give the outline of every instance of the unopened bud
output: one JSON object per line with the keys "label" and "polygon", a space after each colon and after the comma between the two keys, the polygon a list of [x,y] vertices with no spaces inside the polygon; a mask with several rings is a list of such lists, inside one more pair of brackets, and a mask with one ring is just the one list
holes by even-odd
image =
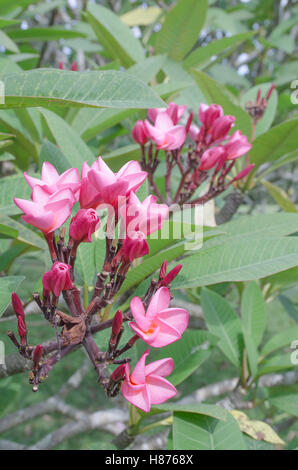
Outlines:
{"label": "unopened bud", "polygon": [[166,277],[162,280],[161,285],[162,286],[168,286],[176,277],[179,273],[182,267],[182,264],[179,264],[168,273]]}
{"label": "unopened bud", "polygon": [[39,345],[36,346],[33,353],[33,359],[34,367],[37,368],[38,368],[42,355],[43,351],[43,346],[39,344]]}
{"label": "unopened bud", "polygon": [[112,373],[110,377],[110,380],[116,382],[118,382],[124,379],[125,375],[125,364],[122,364],[116,368]]}
{"label": "unopened bud", "polygon": [[117,337],[120,331],[122,324],[123,321],[122,314],[121,310],[118,310],[115,315],[113,319],[112,328],[112,334],[116,337]]}
{"label": "unopened bud", "polygon": [[165,260],[162,264],[161,269],[160,267],[159,279],[160,281],[163,280],[166,275],[167,267],[167,261]]}

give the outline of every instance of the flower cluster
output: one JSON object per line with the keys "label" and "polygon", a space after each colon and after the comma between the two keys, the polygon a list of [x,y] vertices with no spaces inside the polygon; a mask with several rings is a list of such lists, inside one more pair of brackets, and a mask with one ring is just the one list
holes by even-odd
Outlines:
{"label": "flower cluster", "polygon": [[[158,195],[161,201],[169,205],[177,203],[181,206],[186,203],[193,204],[202,204],[213,198],[224,191],[228,186],[245,177],[253,169],[253,165],[248,165],[238,174],[231,176],[236,160],[249,152],[251,146],[246,136],[239,131],[229,134],[231,129],[234,125],[235,120],[234,116],[224,115],[223,109],[217,104],[209,105],[201,104],[198,115],[201,126],[193,125],[193,113],[189,115],[185,125],[178,124],[185,115],[186,107],[170,103],[168,108],[153,109],[148,111],[148,119],[137,122],[132,132],[133,139],[141,146],[142,154],[142,168],[148,172],[148,177],[151,187]],[[154,173],[159,164],[158,155],[161,150],[165,150],[167,171],[165,179],[165,198],[158,189],[154,181]],[[181,175],[180,183],[174,194],[171,183],[171,176],[175,165],[179,168]],[[194,196],[201,184],[209,180],[209,185],[205,193],[198,197]],[[182,152],[189,137],[189,142],[186,156]]]}
{"label": "flower cluster", "polygon": [[[40,180],[25,173],[25,178],[32,191],[30,200],[15,198],[15,204],[23,211],[23,220],[42,232],[48,244],[52,262],[51,269],[42,276],[43,291],[42,296],[34,292],[33,297],[44,316],[56,329],[58,337],[50,343],[33,346],[28,344],[24,310],[16,292],[12,297],[12,303],[18,322],[19,342],[13,333],[9,331],[9,337],[24,357],[33,361],[33,367],[29,379],[34,391],[38,391],[38,385],[46,378],[54,365],[79,345],[83,346],[94,366],[99,381],[109,396],[115,396],[121,389],[126,399],[144,411],[149,411],[152,404],[162,403],[176,394],[176,389],[164,377],[170,374],[173,369],[173,360],[169,358],[144,366],[149,350],[137,361],[134,371],[130,373],[129,358],[119,358],[140,339],[153,348],[160,348],[180,339],[188,324],[188,312],[180,308],[170,308],[170,284],[180,271],[181,265],[176,266],[167,274],[167,262],[162,263],[158,280],[152,280],[144,298],[135,297],[131,300],[129,309],[123,314],[119,309],[112,319],[107,318],[108,307],[122,286],[132,262],[137,258],[142,257],[149,252],[147,237],[161,228],[168,214],[168,205],[157,204],[155,196],[150,195],[141,202],[136,193],[148,175],[136,161],[130,161],[115,174],[100,156],[90,167],[86,162],[82,165],[81,176],[76,168],[69,169],[60,175],[50,163],[44,162]],[[92,242],[92,234],[100,228],[101,222],[97,212],[99,208],[107,211],[106,236],[106,252],[102,270],[98,273],[92,296],[83,308],[80,290],[76,285],[74,268],[79,244]],[[111,329],[107,350],[101,351],[93,339],[93,335],[107,328]],[[133,335],[124,346],[118,347],[127,321]],[[69,313],[58,310],[59,298],[62,293]],[[61,226],[71,217],[68,242],[65,241],[66,230]],[[119,365],[108,378],[107,367],[110,363]],[[176,122],[179,118],[175,107],[171,118]]]}

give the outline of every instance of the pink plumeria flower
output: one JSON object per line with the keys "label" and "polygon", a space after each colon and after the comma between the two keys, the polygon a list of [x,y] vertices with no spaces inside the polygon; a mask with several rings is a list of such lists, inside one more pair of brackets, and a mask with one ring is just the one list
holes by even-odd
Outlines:
{"label": "pink plumeria flower", "polygon": [[80,182],[78,170],[76,168],[72,168],[59,175],[55,167],[48,162],[44,162],[42,166],[41,179],[42,180],[29,176],[25,171],[24,176],[29,186],[33,189],[37,186],[42,187],[48,194],[52,194],[61,189],[70,189],[74,193],[76,202],[79,197]]}
{"label": "pink plumeria flower", "polygon": [[74,201],[74,193],[69,189],[62,189],[50,195],[39,186],[33,188],[33,201],[23,200],[25,199],[14,198],[14,202],[24,214],[22,217],[24,221],[32,225],[42,231],[45,235],[53,232],[64,224],[71,214]]}
{"label": "pink plumeria flower", "polygon": [[125,225],[127,233],[136,231],[138,232],[142,232],[146,235],[149,235],[155,231],[160,230],[168,214],[169,210],[168,206],[165,204],[156,204],[157,198],[151,195],[146,198],[142,203],[132,190],[128,199],[127,204],[120,208],[120,212],[122,219],[122,225]]}
{"label": "pink plumeria flower", "polygon": [[204,125],[207,130],[211,128],[215,121],[217,119],[223,116],[224,114],[222,107],[216,104],[208,105],[203,103],[200,105],[199,112],[199,119],[203,125]]}
{"label": "pink plumeria flower", "polygon": [[159,113],[156,118],[154,127],[147,119],[145,122],[147,132],[151,140],[155,142],[157,149],[174,150],[182,147],[186,139],[186,131],[184,126],[178,125],[174,125],[173,121],[167,113]]}
{"label": "pink plumeria flower", "polygon": [[226,153],[224,148],[219,146],[220,147],[214,147],[209,149],[204,152],[201,158],[200,165],[198,169],[201,171],[205,171],[209,170],[214,167],[221,161],[226,159]]}
{"label": "pink plumeria flower", "polygon": [[177,394],[177,390],[169,381],[164,378],[172,373],[174,366],[173,359],[171,358],[162,359],[151,363],[147,365],[145,363],[150,350],[146,350],[137,363],[132,373],[130,373],[130,364],[125,364],[125,380],[122,387],[122,393],[127,400],[135,406],[145,412],[149,412],[152,405],[157,405],[163,403],[173,397]]}
{"label": "pink plumeria flower", "polygon": [[60,293],[65,290],[71,289],[73,286],[72,282],[70,278],[70,269],[71,267],[67,264],[56,261],[52,266],[50,270],[43,275],[42,280],[43,286],[45,291],[53,293],[56,297],[59,297]]}
{"label": "pink plumeria flower", "polygon": [[157,108],[149,109],[148,114],[148,118],[154,123],[155,123],[157,116],[162,113],[166,113],[172,120],[174,125],[178,124],[183,115],[186,110],[186,106],[180,106],[176,104],[172,101],[167,108]]}
{"label": "pink plumeria flower", "polygon": [[252,146],[249,142],[247,136],[243,135],[242,135],[241,131],[238,130],[233,134],[223,148],[224,148],[227,154],[227,160],[231,160],[236,159],[244,155],[245,154],[250,150]]}
{"label": "pink plumeria flower", "polygon": [[216,142],[221,141],[227,138],[228,133],[229,133],[231,128],[234,124],[235,120],[235,116],[225,115],[215,120],[210,130],[210,131],[212,138],[211,142]]}
{"label": "pink plumeria flower", "polygon": [[145,234],[140,231],[132,231],[128,233],[125,239],[121,248],[121,254],[125,261],[131,262],[138,258],[145,256],[149,253],[149,249]]}
{"label": "pink plumeria flower", "polygon": [[130,307],[135,322],[130,322],[129,324],[133,331],[150,346],[155,347],[162,347],[172,343],[180,339],[188,324],[189,316],[188,312],[181,308],[169,308],[171,298],[169,289],[166,287],[161,287],[155,294],[152,299],[146,313],[142,302],[139,297],[135,297],[131,300]]}
{"label": "pink plumeria flower", "polygon": [[90,183],[93,185],[100,195],[100,199],[99,203],[111,205],[116,208],[118,204],[129,195],[131,191],[137,191],[147,177],[147,172],[142,171],[138,161],[131,161],[126,164],[116,173],[111,170],[101,157],[99,157],[96,163],[88,173],[87,177]]}

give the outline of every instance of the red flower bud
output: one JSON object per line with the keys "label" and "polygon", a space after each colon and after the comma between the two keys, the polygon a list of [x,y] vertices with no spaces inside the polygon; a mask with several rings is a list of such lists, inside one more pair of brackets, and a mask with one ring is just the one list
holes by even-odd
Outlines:
{"label": "red flower bud", "polygon": [[91,236],[100,226],[100,221],[98,216],[95,210],[90,208],[91,209],[80,209],[71,221],[69,230],[69,234],[71,238],[79,243],[82,242],[92,242]]}
{"label": "red flower bud", "polygon": [[134,140],[138,143],[143,146],[148,142],[148,133],[145,125],[143,121],[139,120],[138,120],[132,131],[132,136]]}
{"label": "red flower bud", "polygon": [[42,280],[43,286],[45,290],[53,293],[58,298],[61,292],[61,291],[71,289],[73,285],[70,278],[70,266],[64,263],[59,262],[55,262],[52,266],[50,270],[43,275]]}
{"label": "red flower bud", "polygon": [[12,305],[15,312],[17,316],[19,316],[24,317],[25,315],[23,307],[20,299],[16,293],[17,292],[13,292],[12,295]]}
{"label": "red flower bud", "polygon": [[238,180],[243,178],[249,174],[253,169],[255,166],[255,164],[251,164],[245,168],[239,173],[236,176],[230,183],[230,184]]}
{"label": "red flower bud", "polygon": [[266,101],[268,101],[272,93],[275,88],[275,86],[276,85],[272,84],[266,96]]}
{"label": "red flower bud", "polygon": [[59,61],[59,69],[62,70],[64,69],[64,66],[62,61]]}
{"label": "red flower bud", "polygon": [[165,260],[162,264],[161,269],[160,267],[159,279],[160,281],[163,280],[166,275],[167,267],[167,261]]}
{"label": "red flower bud", "polygon": [[116,337],[117,337],[120,331],[123,321],[122,314],[121,310],[118,310],[115,315],[113,319],[112,328],[112,334]]}
{"label": "red flower bud", "polygon": [[74,60],[71,66],[71,70],[73,71],[77,71],[77,62],[75,61]]}
{"label": "red flower bud", "polygon": [[125,364],[122,364],[116,368],[112,373],[110,377],[110,380],[113,381],[118,382],[124,379],[125,375]]}
{"label": "red flower bud", "polygon": [[172,269],[162,281],[161,284],[161,286],[168,286],[176,277],[179,273],[182,267],[182,264],[180,264],[178,265]]}
{"label": "red flower bud", "polygon": [[33,359],[34,367],[36,368],[38,367],[42,356],[43,350],[43,346],[39,344],[39,345],[36,346],[33,353]]}

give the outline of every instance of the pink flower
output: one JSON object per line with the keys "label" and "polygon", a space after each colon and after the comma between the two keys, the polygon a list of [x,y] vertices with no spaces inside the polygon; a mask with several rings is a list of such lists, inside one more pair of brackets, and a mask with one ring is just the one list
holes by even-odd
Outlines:
{"label": "pink flower", "polygon": [[206,104],[202,103],[200,106],[199,111],[199,119],[205,127],[207,130],[211,128],[215,121],[216,120],[224,115],[224,113],[222,107],[216,104],[213,104],[209,106]]}
{"label": "pink flower", "polygon": [[253,169],[255,166],[255,164],[250,164],[252,165],[249,165],[245,168],[239,173],[234,178],[231,182],[231,183],[243,178],[249,174]]}
{"label": "pink flower", "polygon": [[125,164],[115,175],[100,156],[88,173],[87,177],[90,185],[90,182],[101,196],[98,203],[112,205],[113,207],[117,207],[118,203],[129,195],[131,191],[137,191],[147,177],[147,173],[141,170],[139,163],[135,161],[131,161]]}
{"label": "pink flower", "polygon": [[43,286],[45,291],[51,292],[57,297],[59,297],[60,293],[65,290],[72,289],[73,285],[70,278],[70,265],[56,261],[52,266],[50,270],[43,275],[42,280]]}
{"label": "pink flower", "polygon": [[130,231],[127,235],[123,243],[121,250],[121,255],[126,261],[131,262],[138,258],[146,255],[149,253],[149,249],[146,237],[143,232],[139,231]]}
{"label": "pink flower", "polygon": [[132,131],[132,136],[134,140],[138,143],[143,146],[148,142],[148,134],[144,122],[140,120],[138,120]]}
{"label": "pink flower", "polygon": [[101,196],[99,192],[90,182],[88,176],[90,171],[94,168],[98,168],[98,160],[95,161],[90,169],[89,165],[85,162],[83,163],[81,171],[81,182],[80,195],[79,199],[81,208],[96,208],[99,204],[101,200]]}
{"label": "pink flower", "polygon": [[199,127],[197,125],[193,124],[190,127],[189,131],[189,135],[191,139],[195,142],[197,141],[200,131]]}
{"label": "pink flower", "polygon": [[69,234],[72,239],[78,242],[92,242],[91,236],[100,226],[100,221],[98,216],[95,210],[90,208],[91,209],[80,209],[71,221],[69,230]]}
{"label": "pink flower", "polygon": [[243,135],[242,135],[241,131],[238,130],[231,136],[229,140],[224,146],[224,148],[227,154],[227,160],[232,160],[237,158],[245,154],[250,150],[252,146],[249,142],[247,136]]}
{"label": "pink flower", "polygon": [[172,343],[180,339],[188,324],[189,315],[186,310],[179,308],[169,308],[171,298],[169,289],[165,287],[161,287],[154,295],[150,303],[146,313],[142,302],[139,297],[135,297],[131,300],[130,307],[135,322],[130,322],[129,324],[133,331],[149,345],[153,347],[162,347]]}
{"label": "pink flower", "polygon": [[183,146],[186,139],[186,131],[184,126],[178,125],[174,125],[173,121],[168,114],[163,112],[158,114],[155,121],[155,127],[147,120],[145,122],[147,132],[150,138],[155,142],[157,149],[175,150]]}
{"label": "pink flower", "polygon": [[150,412],[151,405],[155,405],[163,403],[177,394],[176,388],[168,381],[164,378],[172,373],[174,365],[171,358],[162,359],[145,365],[146,358],[149,353],[148,349],[141,357],[137,363],[132,373],[130,375],[130,365],[126,363],[125,370],[125,380],[122,387],[122,392],[125,398],[131,403],[145,412]]}
{"label": "pink flower", "polygon": [[120,210],[123,224],[125,224],[127,233],[132,232],[143,232],[143,234],[148,235],[158,230],[160,230],[168,214],[169,209],[166,204],[157,204],[155,196],[149,195],[142,203],[133,191],[130,194],[127,204],[123,206]]}
{"label": "pink flower", "polygon": [[80,186],[79,175],[77,168],[72,168],[59,175],[56,169],[48,162],[44,162],[42,168],[42,176],[41,180],[30,176],[25,172],[24,176],[29,186],[33,189],[37,186],[42,187],[49,195],[54,193],[59,190],[64,189],[70,189],[74,193],[75,197],[75,203],[78,199]]}
{"label": "pink flower", "polygon": [[206,171],[216,166],[219,161],[223,158],[225,158],[226,153],[223,147],[214,147],[209,149],[204,152],[201,158],[200,165],[198,169],[201,171]]}
{"label": "pink flower", "polygon": [[221,117],[220,117],[214,121],[214,122],[211,129],[212,141],[214,142],[224,140],[227,136],[231,128],[234,124],[235,118],[234,116],[226,115]]}
{"label": "pink flower", "polygon": [[50,195],[40,186],[35,186],[33,190],[32,197],[33,201],[24,200],[18,198],[14,198],[15,203],[24,213],[23,220],[41,230],[45,234],[52,233],[63,224],[71,214],[74,201],[74,197],[73,192],[69,189],[61,189]]}
{"label": "pink flower", "polygon": [[182,117],[186,109],[186,106],[180,106],[176,104],[172,101],[167,108],[157,108],[149,109],[148,114],[148,118],[154,123],[155,123],[157,116],[162,113],[166,113],[172,120],[174,125],[178,124],[178,123]]}

